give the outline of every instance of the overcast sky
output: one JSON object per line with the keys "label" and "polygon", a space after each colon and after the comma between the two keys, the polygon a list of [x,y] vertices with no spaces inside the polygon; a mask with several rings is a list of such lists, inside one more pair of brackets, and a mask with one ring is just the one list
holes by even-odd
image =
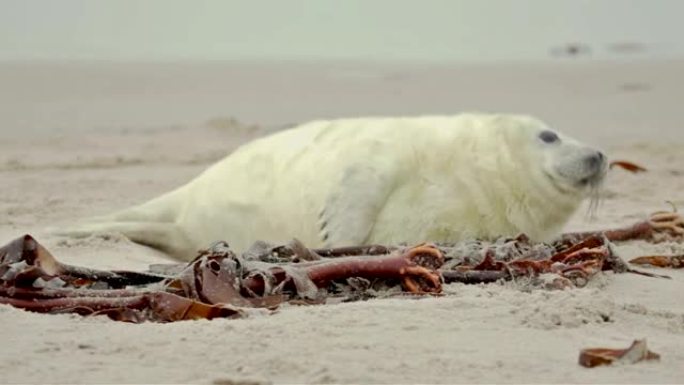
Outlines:
{"label": "overcast sky", "polygon": [[608,43],[637,42],[649,45],[649,53],[678,54],[684,52],[684,21],[684,0],[446,0],[442,1],[362,0],[243,1],[105,0],[0,0],[0,60],[35,59],[160,60],[193,59],[324,59],[421,60],[433,61],[511,59],[535,59],[547,56],[550,47],[574,41],[590,43],[600,55]]}

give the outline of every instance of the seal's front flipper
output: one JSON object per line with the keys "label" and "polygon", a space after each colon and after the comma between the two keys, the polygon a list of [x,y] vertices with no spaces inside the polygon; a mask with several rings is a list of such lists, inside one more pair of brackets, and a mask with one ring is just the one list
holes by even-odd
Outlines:
{"label": "seal's front flipper", "polygon": [[375,223],[377,217],[395,186],[395,175],[390,169],[369,163],[352,165],[345,170],[338,183],[333,189],[319,215],[319,222],[320,236],[326,247],[358,245],[363,244],[367,239]]}

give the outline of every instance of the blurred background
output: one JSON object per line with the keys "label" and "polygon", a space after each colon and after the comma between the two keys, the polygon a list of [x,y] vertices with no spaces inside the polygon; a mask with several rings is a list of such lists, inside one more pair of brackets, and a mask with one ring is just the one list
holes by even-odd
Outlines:
{"label": "blurred background", "polygon": [[75,130],[131,130],[154,127],[182,127],[238,120],[274,129],[310,119],[373,115],[448,114],[472,110],[537,114],[562,130],[607,143],[621,138],[677,140],[680,136],[679,102],[682,98],[682,73],[684,0],[455,0],[447,1],[355,0],[245,1],[97,0],[0,0],[0,135],[17,135]]}
{"label": "blurred background", "polygon": [[378,0],[331,1],[327,0],[267,1],[79,0],[42,1],[38,0],[6,0],[2,3],[0,46],[0,60],[106,60],[127,61],[216,60],[348,60],[452,62],[457,61],[538,60],[548,59],[550,48],[575,43],[590,49],[595,57],[609,58],[626,53],[671,56],[684,52],[682,17],[684,2],[677,0],[440,0],[434,1]]}

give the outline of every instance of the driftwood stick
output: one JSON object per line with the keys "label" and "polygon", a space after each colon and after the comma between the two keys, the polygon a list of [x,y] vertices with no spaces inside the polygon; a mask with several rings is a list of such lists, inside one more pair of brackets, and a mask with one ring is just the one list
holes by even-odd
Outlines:
{"label": "driftwood stick", "polygon": [[82,297],[94,297],[111,298],[130,297],[152,293],[157,291],[146,289],[111,289],[59,288],[29,288],[12,286],[8,287],[0,286],[0,296],[31,300],[36,299],[66,298],[69,297],[75,298]]}
{"label": "driftwood stick", "polygon": [[492,283],[501,280],[507,280],[511,278],[511,274],[507,271],[485,270],[481,271],[475,270],[460,271],[454,270],[444,270],[440,271],[445,283],[455,283],[455,282],[467,284]]}
{"label": "driftwood stick", "polygon": [[354,246],[323,249],[313,249],[314,252],[322,257],[333,258],[347,256],[362,256],[385,255],[397,249],[396,247],[390,247],[382,245],[367,245],[363,246]]}

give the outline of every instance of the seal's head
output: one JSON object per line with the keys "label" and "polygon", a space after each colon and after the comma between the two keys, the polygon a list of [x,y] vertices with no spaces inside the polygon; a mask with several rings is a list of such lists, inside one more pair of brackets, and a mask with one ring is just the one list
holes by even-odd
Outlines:
{"label": "seal's head", "polygon": [[538,240],[548,240],[556,234],[585,198],[591,197],[590,210],[594,210],[598,201],[599,190],[607,170],[607,161],[602,152],[591,146],[578,141],[551,128],[545,123],[533,117],[520,115],[494,115],[489,123],[482,126],[496,132],[489,132],[488,136],[497,136],[496,147],[491,150],[496,153],[496,174],[500,181],[492,194],[505,202],[507,219],[519,230]]}
{"label": "seal's head", "polygon": [[542,165],[543,171],[552,183],[561,191],[578,190],[583,193],[595,191],[603,180],[607,170],[607,162],[603,152],[581,143],[569,137],[548,128],[536,130],[537,146],[541,146],[541,153],[543,157]]}
{"label": "seal's head", "polygon": [[551,128],[540,120],[526,116],[515,116],[509,119],[504,128],[507,143],[513,142],[519,149],[512,158],[528,167],[527,172],[541,173],[550,184],[561,193],[586,196],[597,189],[601,184],[606,174],[608,164],[605,156],[600,150],[580,142]]}

